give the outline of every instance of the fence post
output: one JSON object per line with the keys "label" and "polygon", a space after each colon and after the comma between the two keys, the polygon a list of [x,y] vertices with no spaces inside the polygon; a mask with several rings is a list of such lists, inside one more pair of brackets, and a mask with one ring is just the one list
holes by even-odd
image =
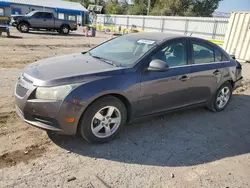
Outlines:
{"label": "fence post", "polygon": [[127,30],[129,27],[129,15],[127,18]]}
{"label": "fence post", "polygon": [[214,23],[213,32],[212,39],[215,39],[216,35],[217,25],[218,27],[218,21],[216,19]]}
{"label": "fence post", "polygon": [[166,18],[162,17],[162,23],[161,32],[164,32],[165,19]]}
{"label": "fence post", "polygon": [[188,26],[189,20],[187,19],[186,18],[185,27],[184,35],[187,35],[188,31]]}
{"label": "fence post", "polygon": [[114,16],[114,26],[116,26],[116,18],[118,17]]}
{"label": "fence post", "polygon": [[145,28],[145,16],[143,16],[143,21],[142,28],[143,32]]}

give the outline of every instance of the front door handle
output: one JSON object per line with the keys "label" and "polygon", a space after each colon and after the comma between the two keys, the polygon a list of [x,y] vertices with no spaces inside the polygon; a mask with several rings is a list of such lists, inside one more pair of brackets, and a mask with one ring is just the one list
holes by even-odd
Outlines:
{"label": "front door handle", "polygon": [[220,73],[220,71],[218,70],[216,70],[212,73],[215,75],[221,74]]}
{"label": "front door handle", "polygon": [[183,76],[178,80],[182,81],[186,81],[190,78],[189,77],[185,75]]}

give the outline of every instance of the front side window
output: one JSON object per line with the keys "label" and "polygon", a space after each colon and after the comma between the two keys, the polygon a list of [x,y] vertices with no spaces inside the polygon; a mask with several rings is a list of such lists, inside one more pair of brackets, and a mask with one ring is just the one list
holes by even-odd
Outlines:
{"label": "front side window", "polygon": [[26,16],[30,17],[28,16],[33,16],[33,17],[37,15],[38,13],[39,15],[39,13],[35,11],[32,11],[26,14]]}
{"label": "front side window", "polygon": [[0,16],[4,16],[4,9],[2,8],[0,8]]}
{"label": "front side window", "polygon": [[200,42],[198,42],[194,41],[193,43],[192,41],[193,50],[193,54],[194,62],[195,64],[210,63],[215,61],[214,58],[214,56],[213,47],[204,43]]}
{"label": "front side window", "polygon": [[118,37],[103,44],[89,51],[91,56],[95,57],[96,56],[111,61],[118,66],[125,67],[129,67],[133,66],[140,57],[141,57],[156,45],[156,41],[145,39],[140,39],[132,37],[129,35],[123,35],[125,36]]}
{"label": "front side window", "polygon": [[36,13],[32,16],[35,18],[43,18],[43,14],[39,12]]}
{"label": "front side window", "polygon": [[153,59],[159,59],[167,63],[169,67],[182,66],[187,64],[187,48],[186,41],[175,41],[177,42],[172,42],[168,44],[167,44],[153,55],[152,58]]}
{"label": "front side window", "polygon": [[43,18],[50,19],[54,18],[53,17],[51,13],[43,13]]}

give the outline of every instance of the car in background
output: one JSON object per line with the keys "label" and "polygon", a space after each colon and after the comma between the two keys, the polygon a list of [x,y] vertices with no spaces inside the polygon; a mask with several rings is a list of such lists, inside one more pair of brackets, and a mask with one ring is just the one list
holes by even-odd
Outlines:
{"label": "car in background", "polygon": [[19,31],[24,33],[28,33],[31,28],[34,29],[38,30],[40,29],[53,30],[57,31],[62,34],[67,34],[71,31],[77,30],[77,22],[74,21],[64,20],[59,19],[55,18],[53,13],[49,12],[35,11],[33,11],[23,16],[13,16],[12,18],[11,25],[12,25],[16,26]]}
{"label": "car in background", "polygon": [[220,47],[208,41],[199,38],[173,35],[162,33],[148,33],[144,32],[124,35],[108,41],[86,52],[58,57],[53,57],[28,65],[18,79],[15,90],[16,109],[19,116],[27,123],[43,129],[70,135],[78,133],[90,143],[103,143],[112,140],[119,134],[125,124],[136,119],[192,107],[206,107],[215,112],[223,111],[229,103],[233,91],[241,82],[241,66]]}
{"label": "car in background", "polygon": [[14,27],[17,27],[17,18],[25,16],[26,15],[11,15],[10,25]]}
{"label": "car in background", "polygon": [[10,21],[8,17],[0,16],[0,37],[4,31],[7,35],[7,36],[11,36],[10,35],[9,27]]}

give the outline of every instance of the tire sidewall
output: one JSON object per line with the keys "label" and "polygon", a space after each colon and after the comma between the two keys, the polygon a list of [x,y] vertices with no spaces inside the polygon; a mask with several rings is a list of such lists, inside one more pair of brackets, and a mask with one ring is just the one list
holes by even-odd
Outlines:
{"label": "tire sidewall", "polygon": [[[25,23],[21,23],[18,27],[20,32],[24,33],[28,33],[29,31],[29,25]],[[28,31],[24,31],[21,29],[22,25],[26,25],[28,29],[26,30]]]}
{"label": "tire sidewall", "polygon": [[[110,141],[117,137],[122,130],[127,119],[127,112],[125,107],[123,103],[118,99],[114,97],[106,97],[98,100],[88,107],[86,111],[83,116],[82,120],[80,124],[80,130],[79,128],[80,133],[84,139],[91,143],[105,143]],[[91,127],[92,120],[95,114],[101,109],[107,106],[113,106],[117,108],[120,111],[121,115],[121,123],[119,127],[116,131],[115,133],[114,133],[110,136],[106,138],[99,138],[95,136],[92,132]]]}
{"label": "tire sidewall", "polygon": [[[220,112],[218,111],[223,111],[228,105],[229,104],[232,97],[232,87],[230,83],[228,82],[223,84],[218,88],[220,89],[217,89],[216,93],[213,100],[213,106],[215,110],[215,111]],[[222,88],[225,88],[223,87],[228,87],[230,91],[230,94],[229,99],[227,103],[223,108],[219,108],[217,104],[217,99],[218,95],[220,92]]]}
{"label": "tire sidewall", "polygon": [[[70,30],[69,27],[64,25],[64,26],[61,27],[61,34],[67,35],[67,33],[68,35]],[[68,29],[68,32],[64,33],[63,29],[66,28]]]}

